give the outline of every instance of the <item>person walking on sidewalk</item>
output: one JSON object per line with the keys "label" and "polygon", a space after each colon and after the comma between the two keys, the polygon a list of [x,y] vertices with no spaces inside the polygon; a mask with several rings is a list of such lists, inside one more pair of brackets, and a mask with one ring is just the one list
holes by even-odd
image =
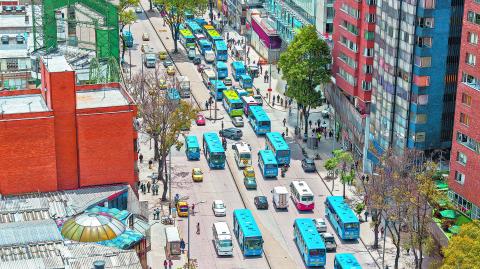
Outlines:
{"label": "person walking on sidewalk", "polygon": [[286,124],[286,118],[284,118],[283,121],[283,125],[285,128]]}
{"label": "person walking on sidewalk", "polygon": [[192,216],[196,215],[195,214],[195,204],[192,204],[191,208],[192,212]]}
{"label": "person walking on sidewalk", "polygon": [[151,185],[150,181],[148,181],[147,184],[147,192],[150,193]]}
{"label": "person walking on sidewalk", "polygon": [[151,158],[149,161],[149,169],[152,169],[153,161]]}
{"label": "person walking on sidewalk", "polygon": [[168,262],[165,258],[163,265],[164,263],[164,269],[168,269]]}
{"label": "person walking on sidewalk", "polygon": [[184,253],[185,247],[186,245],[184,240],[183,239],[182,237],[180,243],[181,252]]}
{"label": "person walking on sidewalk", "polygon": [[171,259],[169,259],[168,263],[169,269],[172,269],[173,263]]}
{"label": "person walking on sidewalk", "polygon": [[139,156],[139,162],[142,163],[143,163],[143,154],[140,153]]}
{"label": "person walking on sidewalk", "polygon": [[385,236],[384,235],[384,227],[381,227],[380,233],[381,231],[381,237]]}
{"label": "person walking on sidewalk", "polygon": [[197,222],[197,229],[196,233],[199,234],[200,234],[200,224],[201,223]]}
{"label": "person walking on sidewalk", "polygon": [[289,131],[288,127],[286,127],[285,131],[287,138],[288,136],[288,131]]}

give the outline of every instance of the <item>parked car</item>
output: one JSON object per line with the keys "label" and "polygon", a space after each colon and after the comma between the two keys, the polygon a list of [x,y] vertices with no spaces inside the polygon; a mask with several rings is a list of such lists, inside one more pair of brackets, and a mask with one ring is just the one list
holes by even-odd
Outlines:
{"label": "parked car", "polygon": [[192,180],[195,182],[199,182],[203,181],[203,173],[201,169],[202,168],[193,168],[192,171]]}
{"label": "parked car", "polygon": [[163,61],[163,65],[166,69],[168,66],[173,66],[173,62],[168,60],[164,60],[166,61]]}
{"label": "parked car", "polygon": [[254,203],[257,209],[268,209],[268,201],[266,197],[267,196],[256,196],[254,199]]}
{"label": "parked car", "polygon": [[224,78],[223,81],[224,85],[227,86],[232,86],[232,79],[230,78]]}
{"label": "parked car", "polygon": [[175,69],[173,65],[169,66],[168,65],[166,72],[168,75],[173,76],[175,75]]}
{"label": "parked car", "polygon": [[320,218],[318,218],[313,220],[318,232],[320,233],[325,232],[327,232],[327,227],[325,222],[324,219]]}
{"label": "parked car", "polygon": [[309,158],[305,158],[301,161],[301,165],[305,173],[306,172],[314,172],[316,171],[316,167],[313,159]]}
{"label": "parked car", "polygon": [[243,171],[243,175],[246,177],[254,177],[255,179],[255,172],[253,166],[247,166]]}
{"label": "parked car", "polygon": [[202,64],[201,63],[201,58],[198,56],[196,56],[193,60],[193,64],[196,65]]}
{"label": "parked car", "polygon": [[197,67],[197,71],[200,73],[202,73],[206,66],[205,64],[198,64]]}
{"label": "parked car", "polygon": [[143,41],[149,41],[149,37],[148,33],[144,32],[146,33],[143,33],[142,38]]}
{"label": "parked car", "polygon": [[257,189],[257,185],[255,177],[245,177],[244,180],[244,184],[247,190],[248,189]]}
{"label": "parked car", "polygon": [[263,97],[262,99],[261,95],[254,95],[253,97],[256,102],[263,106]]}
{"label": "parked car", "polygon": [[237,128],[227,128],[219,131],[220,136],[230,139],[234,140],[238,140],[242,138],[243,134],[241,130]]}
{"label": "parked car", "polygon": [[327,251],[331,251],[336,252],[337,245],[334,236],[331,234],[326,232],[320,234],[322,237],[325,244],[326,248]]}
{"label": "parked car", "polygon": [[327,119],[331,116],[329,115],[333,113],[331,108],[327,108],[321,111],[322,118]]}
{"label": "parked car", "polygon": [[218,217],[221,216],[226,216],[226,207],[223,201],[221,200],[214,200],[212,204],[212,209],[214,213],[214,216]]}
{"label": "parked car", "polygon": [[144,52],[148,51],[149,49],[149,48],[148,44],[144,43],[142,43],[141,47],[141,51]]}
{"label": "parked car", "polygon": [[135,13],[142,13],[143,12],[141,8],[142,7],[136,7],[135,9]]}
{"label": "parked car", "polygon": [[198,113],[200,114],[197,114],[195,122],[197,126],[204,126],[206,122],[205,118],[202,114]]}
{"label": "parked car", "polygon": [[235,117],[233,117],[232,120],[232,124],[236,127],[243,127],[244,125],[243,117],[239,116]]}

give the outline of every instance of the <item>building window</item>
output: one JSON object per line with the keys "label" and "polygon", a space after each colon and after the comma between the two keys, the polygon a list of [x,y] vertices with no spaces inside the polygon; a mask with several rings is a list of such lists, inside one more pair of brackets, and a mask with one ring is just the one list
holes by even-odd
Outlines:
{"label": "building window", "polygon": [[478,24],[480,25],[480,14],[476,13],[472,11],[468,11],[467,15],[467,19],[468,21],[473,23]]}
{"label": "building window", "polygon": [[469,95],[465,93],[462,93],[462,104],[469,106],[471,106],[472,101],[472,97]]}
{"label": "building window", "polygon": [[8,45],[9,43],[9,37],[8,35],[5,35],[1,36],[1,43],[5,45]]}
{"label": "building window", "polygon": [[358,48],[356,43],[348,39],[343,36],[342,35],[339,42],[351,50],[355,52],[357,52]]}
{"label": "building window", "polygon": [[418,124],[425,124],[427,121],[427,115],[425,114],[417,114],[416,117],[416,121],[414,121]]}
{"label": "building window", "polygon": [[423,28],[433,28],[434,26],[434,18],[427,18],[419,17],[417,20],[418,27],[419,26]]}
{"label": "building window", "polygon": [[344,12],[353,17],[356,19],[358,19],[360,14],[358,10],[350,6],[343,2],[340,9]]}
{"label": "building window", "polygon": [[424,8],[425,9],[434,9],[435,7],[435,0],[421,0],[420,2],[420,6]]}
{"label": "building window", "polygon": [[413,79],[414,84],[418,86],[419,87],[425,87],[429,86],[429,76],[419,76],[415,75],[414,74]]}
{"label": "building window", "polygon": [[414,138],[415,142],[425,142],[426,134],[425,132],[418,132],[416,133]]}
{"label": "building window", "polygon": [[428,95],[419,95],[418,98],[418,102],[416,102],[420,105],[424,105],[428,104]]}
{"label": "building window", "polygon": [[372,74],[373,72],[373,65],[363,65],[363,72],[366,74]]}
{"label": "building window", "polygon": [[342,21],[341,26],[348,30],[351,33],[355,35],[358,35],[359,32],[358,27],[357,27],[354,25],[346,21]]}
{"label": "building window", "polygon": [[466,55],[465,62],[470,65],[475,66],[476,62],[476,55],[470,53],[466,53]]}
{"label": "building window", "polygon": [[354,86],[356,86],[356,81],[353,75],[350,74],[342,68],[339,68],[339,70],[338,74],[346,81],[351,85]]}
{"label": "building window", "polygon": [[355,69],[356,67],[357,69],[357,62],[355,61],[351,58],[344,54],[345,53],[340,52],[339,57],[339,59],[346,63],[349,66]]}
{"label": "building window", "polygon": [[430,56],[426,57],[415,56],[415,65],[421,67],[431,67],[431,58]]}
{"label": "building window", "polygon": [[467,161],[467,156],[463,153],[459,151],[457,153],[457,159],[456,157],[457,162],[463,165],[464,166],[466,165]]}
{"label": "building window", "polygon": [[7,70],[14,71],[14,70],[18,70],[18,59],[13,59],[9,58],[11,59],[6,59]]}
{"label": "building window", "polygon": [[467,114],[461,113],[460,114],[460,122],[465,125],[468,126],[470,125],[470,118]]}
{"label": "building window", "polygon": [[457,143],[458,143],[476,152],[476,153],[480,153],[480,146],[478,142],[472,138],[467,135],[460,132],[457,132]]}
{"label": "building window", "polygon": [[432,38],[430,37],[417,37],[417,45],[420,47],[426,47],[431,48],[432,46]]}
{"label": "building window", "polygon": [[467,37],[467,39],[470,44],[477,45],[478,43],[478,34],[473,32],[468,32]]}
{"label": "building window", "polygon": [[378,0],[366,0],[367,5],[376,5],[377,1]]}
{"label": "building window", "polygon": [[364,56],[369,57],[373,57],[374,55],[374,48],[364,48]]}
{"label": "building window", "polygon": [[365,21],[368,23],[375,23],[376,19],[376,14],[372,13],[367,13],[365,16]]}
{"label": "building window", "polygon": [[463,73],[462,78],[462,82],[468,86],[477,90],[480,90],[480,80],[477,78],[464,72]]}
{"label": "building window", "polygon": [[465,180],[465,176],[464,174],[459,172],[460,171],[455,171],[455,181],[460,184],[463,185],[464,185]]}
{"label": "building window", "polygon": [[368,40],[374,40],[375,34],[374,36],[374,32],[366,31],[365,30],[364,35],[365,39]]}
{"label": "building window", "polygon": [[362,80],[362,89],[365,91],[370,91],[371,89],[372,83],[364,80]]}

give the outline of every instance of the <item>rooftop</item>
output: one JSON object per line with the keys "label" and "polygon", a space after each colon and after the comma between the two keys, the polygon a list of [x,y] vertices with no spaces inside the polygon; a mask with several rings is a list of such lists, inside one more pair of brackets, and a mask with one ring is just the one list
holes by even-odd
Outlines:
{"label": "rooftop", "polygon": [[48,111],[48,108],[41,94],[29,94],[31,95],[4,96],[0,97],[0,114],[11,114]]}
{"label": "rooftop", "polygon": [[26,29],[33,26],[32,25],[31,13],[27,15],[29,15],[30,19],[26,22],[25,21],[25,14],[11,15],[0,15],[0,25],[1,25],[0,29],[7,28],[7,29],[16,28],[22,28]]}
{"label": "rooftop", "polygon": [[66,59],[63,55],[57,55],[49,56],[51,55],[47,56],[42,56],[42,60],[45,64],[49,72],[58,72],[73,71],[73,69]]}
{"label": "rooftop", "polygon": [[20,222],[10,223],[6,223],[0,224],[0,247],[15,245],[36,244],[36,243],[53,242],[63,241],[62,236],[59,231],[55,221],[50,219],[45,220],[25,221]]}
{"label": "rooftop", "polygon": [[77,91],[76,95],[77,97],[77,109],[93,108],[102,107],[107,107],[128,105],[128,101],[119,88],[103,88],[105,89],[93,90]]}

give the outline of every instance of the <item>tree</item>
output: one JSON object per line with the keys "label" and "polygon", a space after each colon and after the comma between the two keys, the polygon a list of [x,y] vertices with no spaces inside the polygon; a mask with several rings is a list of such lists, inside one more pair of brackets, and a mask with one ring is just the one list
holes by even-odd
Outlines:
{"label": "tree", "polygon": [[351,153],[347,151],[340,150],[336,150],[333,152],[334,156],[333,158],[336,159],[337,167],[340,171],[340,179],[343,185],[343,198],[347,197],[346,196],[345,184],[351,184],[355,177],[354,163],[354,159]]}
{"label": "tree", "polygon": [[197,112],[190,103],[181,100],[178,102],[167,99],[166,90],[161,90],[160,84],[164,81],[169,81],[169,77],[157,68],[152,72],[147,72],[135,75],[131,82],[131,94],[137,103],[140,115],[142,119],[142,129],[154,142],[155,160],[158,160],[158,175],[159,179],[163,184],[162,200],[165,201],[168,189],[167,162],[167,157],[171,149],[176,144],[177,148],[182,145],[178,138],[187,125],[189,128],[192,120],[195,119]]}
{"label": "tree", "polygon": [[300,30],[288,47],[285,52],[281,54],[278,64],[283,73],[283,78],[287,81],[288,87],[285,94],[296,101],[303,113],[305,125],[305,134],[307,134],[309,117],[311,109],[322,105],[322,92],[315,90],[317,86],[323,86],[330,82],[330,74],[329,65],[331,62],[330,50],[326,42],[319,38],[314,26],[306,26]]}
{"label": "tree", "polygon": [[178,53],[178,45],[177,45],[179,37],[180,26],[185,20],[185,13],[189,12],[200,16],[204,14],[207,8],[208,0],[194,0],[196,1],[188,0],[154,0],[154,3],[162,6],[166,15],[164,18],[165,21],[169,26],[174,44],[174,53]]}
{"label": "tree", "polygon": [[[338,164],[338,162],[336,158],[330,158],[325,162],[324,167],[327,171],[327,176],[332,178],[332,180],[334,179],[335,175],[335,170]],[[332,189],[333,191],[333,188]]]}
{"label": "tree", "polygon": [[136,6],[140,4],[140,0],[120,0],[118,7],[119,21],[121,26],[120,29],[120,36],[122,40],[122,59],[124,58],[126,45],[126,41],[123,35],[123,33],[124,27],[133,23],[136,21],[137,17],[134,11],[128,8]]}
{"label": "tree", "polygon": [[441,269],[473,268],[480,268],[480,261],[479,257],[480,249],[480,220],[476,220],[462,225],[459,234],[452,237],[447,247],[443,248],[444,260]]}

